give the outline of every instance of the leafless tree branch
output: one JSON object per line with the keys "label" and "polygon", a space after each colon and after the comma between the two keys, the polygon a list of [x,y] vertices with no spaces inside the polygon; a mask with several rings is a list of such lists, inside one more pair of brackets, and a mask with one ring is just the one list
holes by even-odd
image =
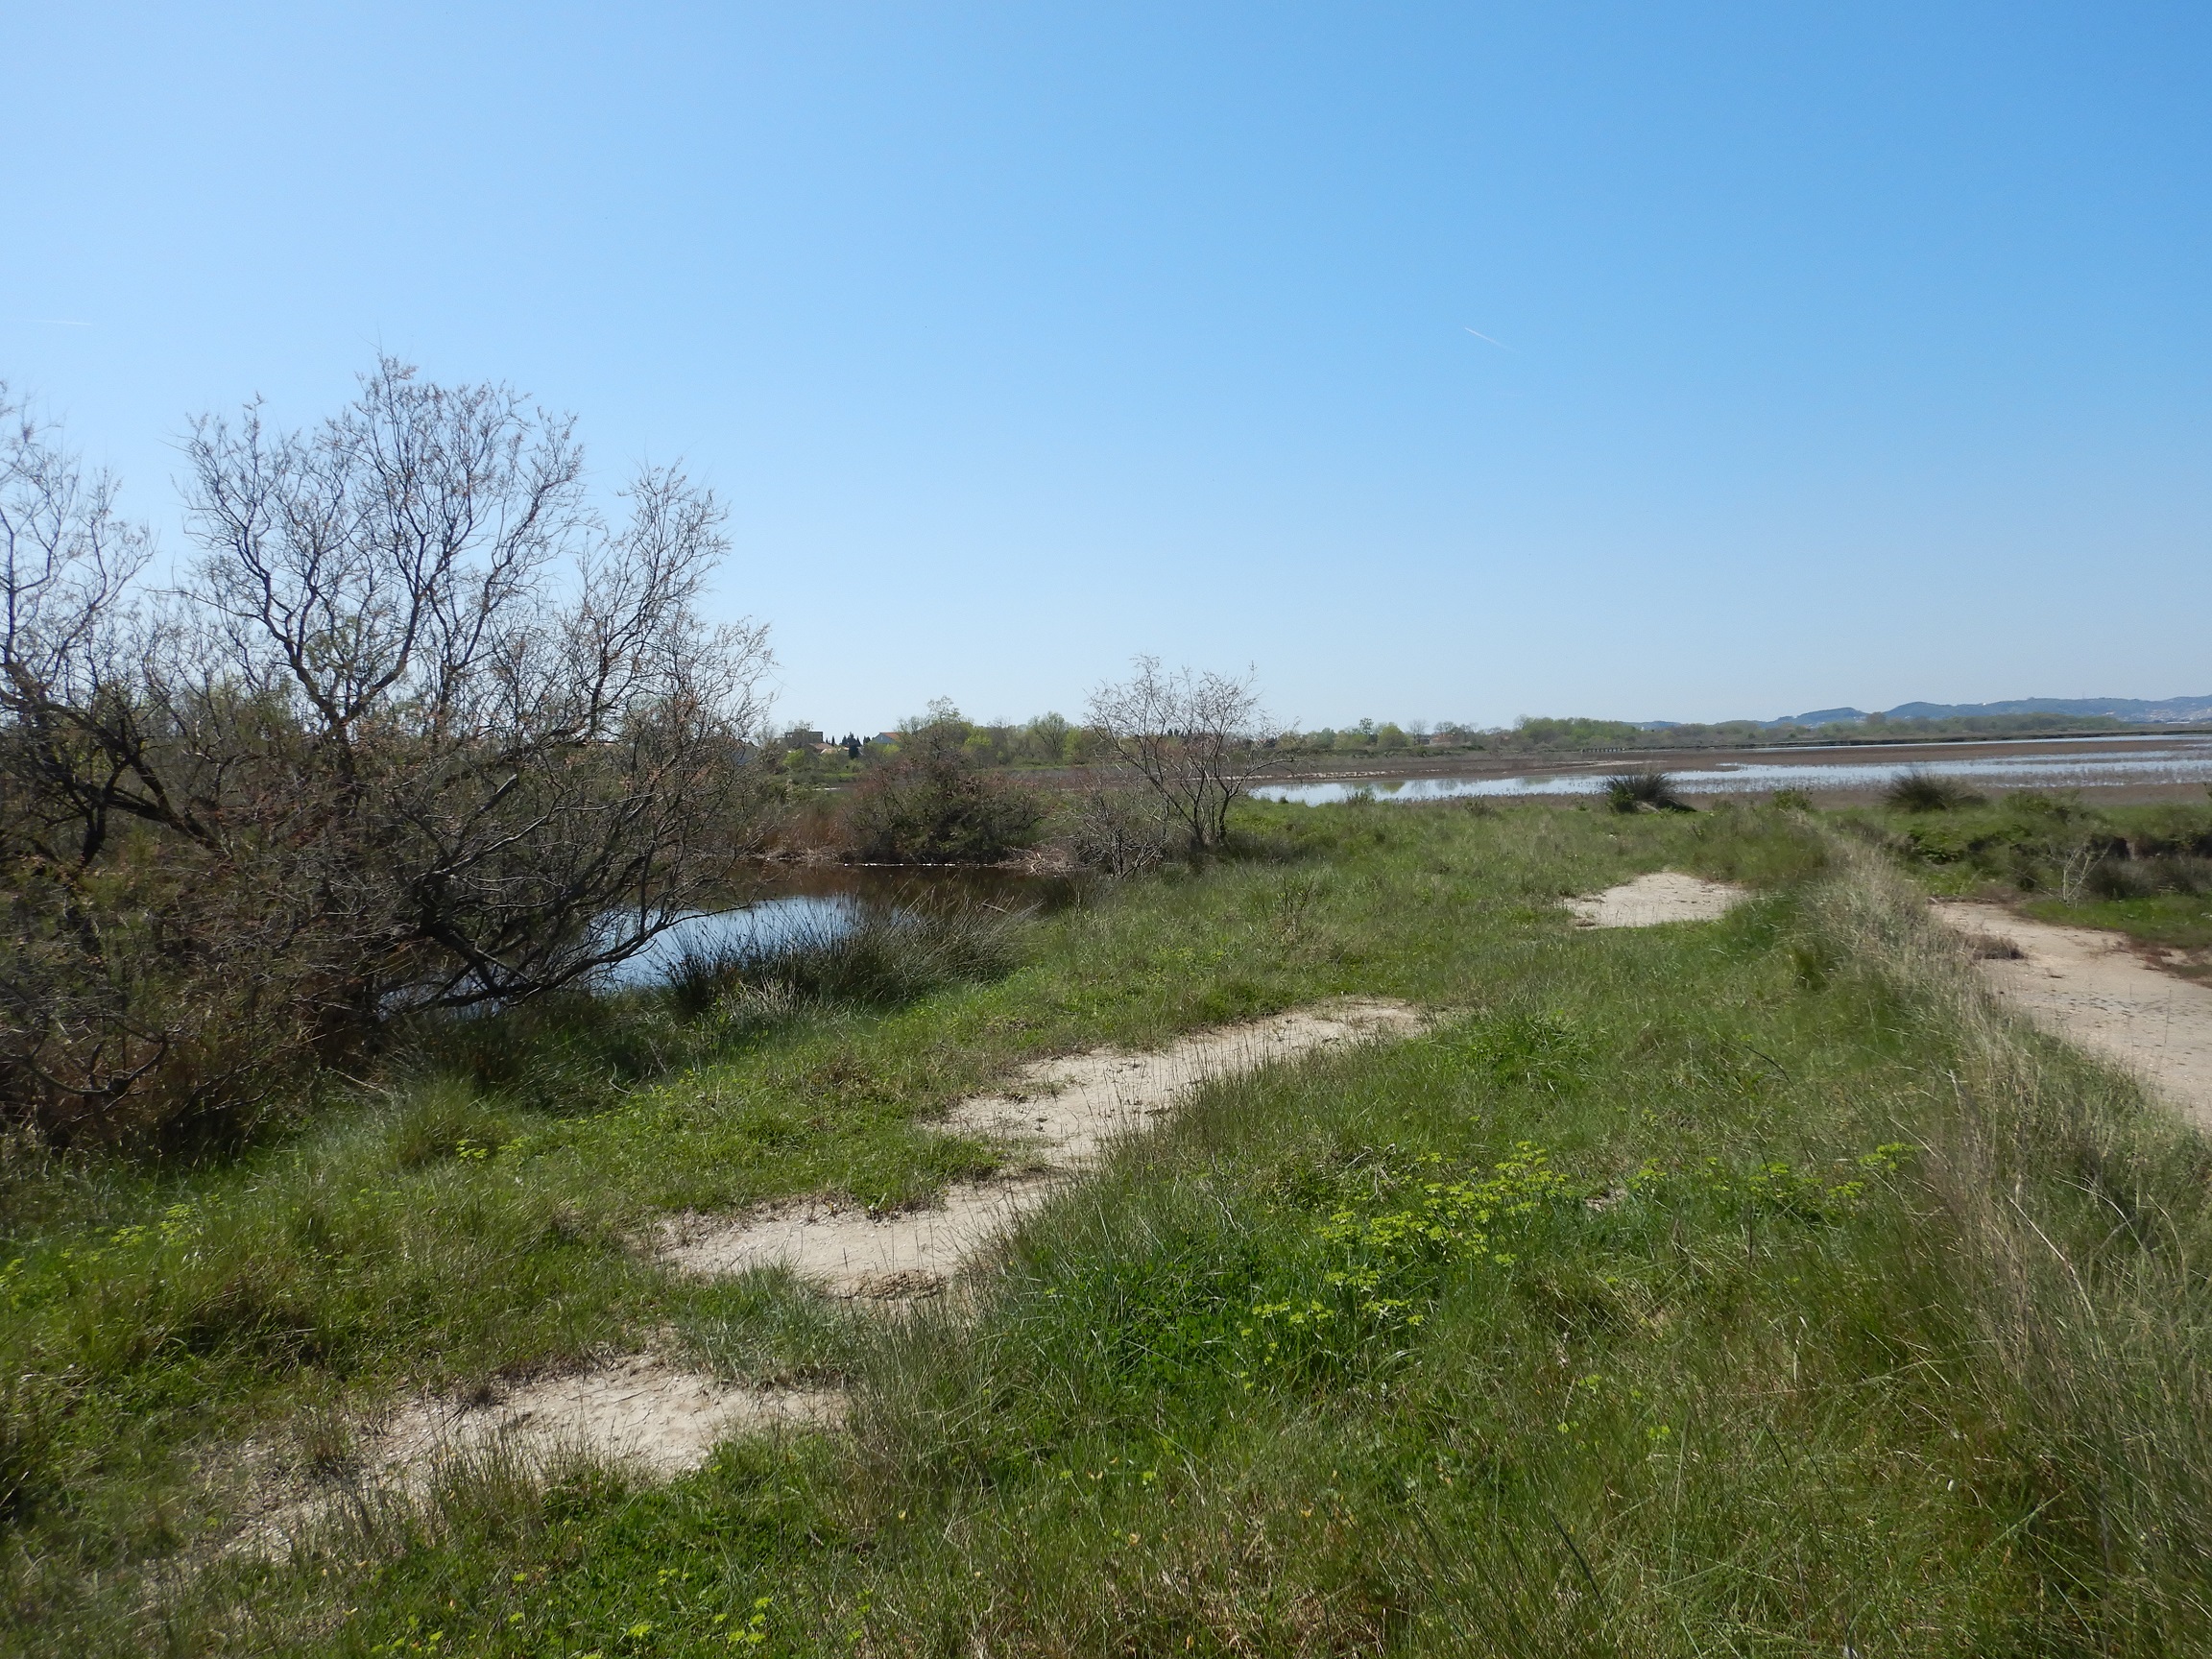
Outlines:
{"label": "leafless tree branch", "polygon": [[1237,678],[1183,667],[1168,672],[1155,657],[1139,657],[1127,681],[1100,685],[1090,698],[1087,719],[1106,738],[1120,760],[1159,796],[1193,853],[1221,844],[1226,835],[1229,811],[1274,759],[1267,718],[1256,693],[1253,671]]}

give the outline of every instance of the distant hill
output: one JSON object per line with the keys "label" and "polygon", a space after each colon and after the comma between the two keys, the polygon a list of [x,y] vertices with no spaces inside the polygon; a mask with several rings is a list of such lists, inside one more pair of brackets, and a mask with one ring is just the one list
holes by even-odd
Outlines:
{"label": "distant hill", "polygon": [[[2026,714],[2041,714],[2111,718],[2137,724],[2190,723],[2212,721],[2212,696],[2146,700],[2116,698],[2059,699],[2056,698],[2029,698],[1972,705],[1943,705],[1925,702],[1908,703],[1881,712],[1888,720],[1935,720]],[[1863,723],[1870,714],[1848,707],[1810,711],[1763,723],[1770,727]]]}

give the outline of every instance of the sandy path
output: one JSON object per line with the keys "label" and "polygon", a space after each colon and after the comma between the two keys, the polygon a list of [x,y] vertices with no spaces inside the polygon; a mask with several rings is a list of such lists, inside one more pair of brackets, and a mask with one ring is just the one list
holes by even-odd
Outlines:
{"label": "sandy path", "polygon": [[2043,1026],[2138,1074],[2200,1126],[2212,1127],[2212,989],[2153,969],[2135,954],[2124,935],[2104,930],[2062,926],[2027,920],[1998,905],[1944,901],[1934,907],[1938,915],[1961,932],[2002,942],[2021,953],[2016,957],[1978,954],[1977,970],[1994,990]]}
{"label": "sandy path", "polygon": [[1637,927],[1717,919],[1749,896],[1744,889],[1676,872],[1659,872],[1644,876],[1593,896],[1571,899],[1566,902],[1580,927]]}
{"label": "sandy path", "polygon": [[1421,1016],[1402,1002],[1362,1000],[1338,1002],[1185,1038],[1165,1049],[1143,1053],[1103,1049],[1040,1062],[1019,1072],[1012,1089],[960,1102],[943,1119],[947,1131],[1006,1144],[1019,1160],[1018,1171],[1002,1178],[953,1185],[937,1207],[884,1215],[816,1199],[775,1205],[732,1217],[685,1215],[669,1222],[661,1241],[664,1261],[684,1271],[712,1276],[781,1263],[836,1296],[896,1299],[933,1294],[1023,1216],[1040,1207],[1098,1159],[1110,1139],[1142,1131],[1205,1082],[1334,1047],[1419,1029]]}
{"label": "sandy path", "polygon": [[[936,1293],[1015,1224],[1095,1163],[1112,1138],[1142,1131],[1205,1082],[1286,1059],[1421,1028],[1422,1017],[1406,1003],[1349,999],[1189,1037],[1154,1053],[1103,1049],[1039,1062],[1018,1072],[1011,1089],[958,1102],[942,1121],[946,1130],[1005,1144],[1015,1168],[1004,1177],[952,1186],[940,1206],[884,1216],[813,1198],[773,1205],[735,1217],[687,1215],[669,1221],[660,1241],[663,1260],[683,1270],[715,1276],[781,1262],[832,1294],[895,1302]],[[738,1433],[834,1426],[846,1405],[842,1390],[748,1387],[685,1370],[646,1354],[517,1384],[482,1402],[416,1398],[381,1420],[351,1425],[352,1467],[343,1479],[308,1482],[265,1453],[253,1513],[234,1548],[260,1553],[282,1548],[373,1494],[419,1501],[454,1460],[495,1455],[539,1471],[565,1452],[612,1457],[661,1478],[701,1466],[716,1444]]]}

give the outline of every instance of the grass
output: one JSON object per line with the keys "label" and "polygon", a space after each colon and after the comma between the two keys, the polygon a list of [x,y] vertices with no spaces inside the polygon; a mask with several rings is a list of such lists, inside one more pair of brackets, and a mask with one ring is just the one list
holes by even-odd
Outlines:
{"label": "grass", "polygon": [[[314,1133],[220,1170],[27,1173],[8,1274],[8,1635],[19,1651],[394,1654],[1036,1653],[2157,1653],[2194,1650],[2212,1615],[2212,1561],[2198,1525],[2212,1488],[2205,1150],[2116,1077],[1996,1016],[1887,863],[1803,812],[1724,806],[1690,817],[1516,806],[1485,813],[1358,805],[1252,811],[1243,858],[1126,884],[1023,930],[1018,956],[888,1003],[816,998],[779,1020],[655,1010],[641,1038],[513,1041],[566,1077],[603,1049],[661,1052],[604,1092],[533,1096],[530,1065],[451,1062],[384,1099],[333,1106]],[[1132,1043],[1343,992],[1413,998],[1440,1014],[1426,1037],[1220,1084],[1022,1230],[971,1312],[859,1320],[775,1274],[704,1286],[661,1275],[623,1241],[662,1211],[822,1190],[907,1202],[992,1159],[918,1127],[929,1112],[1025,1055],[1107,1041]],[[383,1513],[281,1563],[213,1557],[202,1544],[236,1495],[204,1477],[249,1434],[325,1456],[341,1406],[636,1345],[654,1334],[730,1375],[849,1379],[852,1431],[730,1444],[700,1473],[659,1487],[581,1464],[541,1488],[494,1466],[460,1472],[421,1514]],[[1592,933],[1571,928],[1556,898],[1664,866],[1756,884],[1763,896],[1718,924]]]}

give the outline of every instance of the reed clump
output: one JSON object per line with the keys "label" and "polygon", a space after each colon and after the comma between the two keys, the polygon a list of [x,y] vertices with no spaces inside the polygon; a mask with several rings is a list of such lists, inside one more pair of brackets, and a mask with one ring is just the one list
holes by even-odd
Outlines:
{"label": "reed clump", "polygon": [[1616,812],[1624,813],[1664,811],[1684,812],[1695,810],[1679,794],[1676,781],[1671,775],[1662,771],[1647,770],[1606,777],[1601,782],[1608,806]]}
{"label": "reed clump", "polygon": [[1915,813],[1949,811],[1967,805],[1979,804],[1983,799],[1958,780],[1916,767],[1908,769],[1891,782],[1884,792],[1884,803],[1895,809]]}

